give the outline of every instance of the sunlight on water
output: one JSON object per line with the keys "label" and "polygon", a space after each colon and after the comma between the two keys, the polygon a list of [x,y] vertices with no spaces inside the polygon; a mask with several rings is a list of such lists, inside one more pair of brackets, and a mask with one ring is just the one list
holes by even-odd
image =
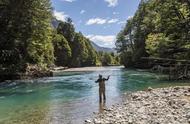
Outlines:
{"label": "sunlight on water", "polygon": [[94,81],[98,78],[98,74],[105,76],[111,75],[110,80],[106,83],[107,105],[108,106],[115,103],[120,101],[121,94],[125,92],[130,92],[139,90],[143,90],[150,86],[155,88],[158,87],[163,87],[177,85],[188,85],[188,83],[182,82],[171,82],[167,81],[164,75],[155,74],[144,71],[127,70],[120,67],[107,67],[102,70],[97,70],[93,72],[69,72],[58,75],[60,76],[54,77],[37,79],[33,80],[17,81],[6,83],[1,84],[0,89],[0,123],[11,124],[29,124],[66,123],[82,123],[84,119],[89,118],[93,112],[99,112],[98,95],[98,85]]}

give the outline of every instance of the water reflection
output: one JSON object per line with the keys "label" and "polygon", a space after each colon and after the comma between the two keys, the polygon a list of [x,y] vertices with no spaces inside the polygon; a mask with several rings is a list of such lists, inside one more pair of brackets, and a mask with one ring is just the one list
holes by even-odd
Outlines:
{"label": "water reflection", "polygon": [[102,102],[104,103],[99,103],[99,113],[103,113],[106,107],[106,103]]}

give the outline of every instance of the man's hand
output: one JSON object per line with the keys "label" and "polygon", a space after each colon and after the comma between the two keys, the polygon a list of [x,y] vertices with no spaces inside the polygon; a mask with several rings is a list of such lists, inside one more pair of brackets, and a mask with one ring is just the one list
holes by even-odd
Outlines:
{"label": "man's hand", "polygon": [[107,78],[108,81],[110,77],[110,74]]}

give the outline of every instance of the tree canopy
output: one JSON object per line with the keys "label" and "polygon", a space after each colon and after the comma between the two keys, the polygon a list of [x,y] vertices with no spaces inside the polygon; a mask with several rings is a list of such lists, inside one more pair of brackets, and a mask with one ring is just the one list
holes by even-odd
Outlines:
{"label": "tree canopy", "polygon": [[32,63],[42,65],[47,65],[53,63],[54,58],[53,54],[52,37],[52,30],[51,26],[52,12],[51,5],[49,0],[26,0],[28,1],[22,0],[1,0],[0,5],[0,42],[0,56],[1,60],[0,62],[1,66],[5,67],[9,66],[19,67],[21,69],[19,66],[21,66],[26,63]]}
{"label": "tree canopy", "polygon": [[39,67],[45,69],[50,66],[54,65],[56,66],[79,67],[84,66],[109,65],[114,64],[114,60],[116,57],[109,54],[104,54],[104,57],[101,57],[97,51],[91,46],[91,41],[84,36],[81,32],[76,32],[71,18],[67,18],[65,22],[56,20],[57,26],[52,26],[56,19],[53,17],[51,4],[50,0],[0,0],[0,63],[0,72],[4,73],[5,72],[15,73],[20,72],[25,72],[27,65],[38,65],[35,67]]}
{"label": "tree canopy", "polygon": [[166,58],[181,59],[189,59],[190,57],[190,2],[187,0],[163,0],[165,1],[159,0],[141,0],[140,4],[133,18],[127,20],[126,26],[120,32],[117,37],[117,41],[116,43],[117,49],[120,54],[123,63],[126,67],[133,66],[137,66],[135,67],[141,66],[141,67],[145,66],[140,58],[149,56]]}

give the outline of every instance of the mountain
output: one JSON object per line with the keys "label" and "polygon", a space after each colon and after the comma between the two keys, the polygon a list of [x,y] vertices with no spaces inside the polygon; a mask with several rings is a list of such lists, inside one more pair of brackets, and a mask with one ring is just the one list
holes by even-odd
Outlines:
{"label": "mountain", "polygon": [[91,40],[91,44],[96,51],[101,52],[99,51],[104,52],[108,52],[109,53],[114,52],[115,54],[116,50],[112,48],[101,47],[96,44],[92,41]]}

